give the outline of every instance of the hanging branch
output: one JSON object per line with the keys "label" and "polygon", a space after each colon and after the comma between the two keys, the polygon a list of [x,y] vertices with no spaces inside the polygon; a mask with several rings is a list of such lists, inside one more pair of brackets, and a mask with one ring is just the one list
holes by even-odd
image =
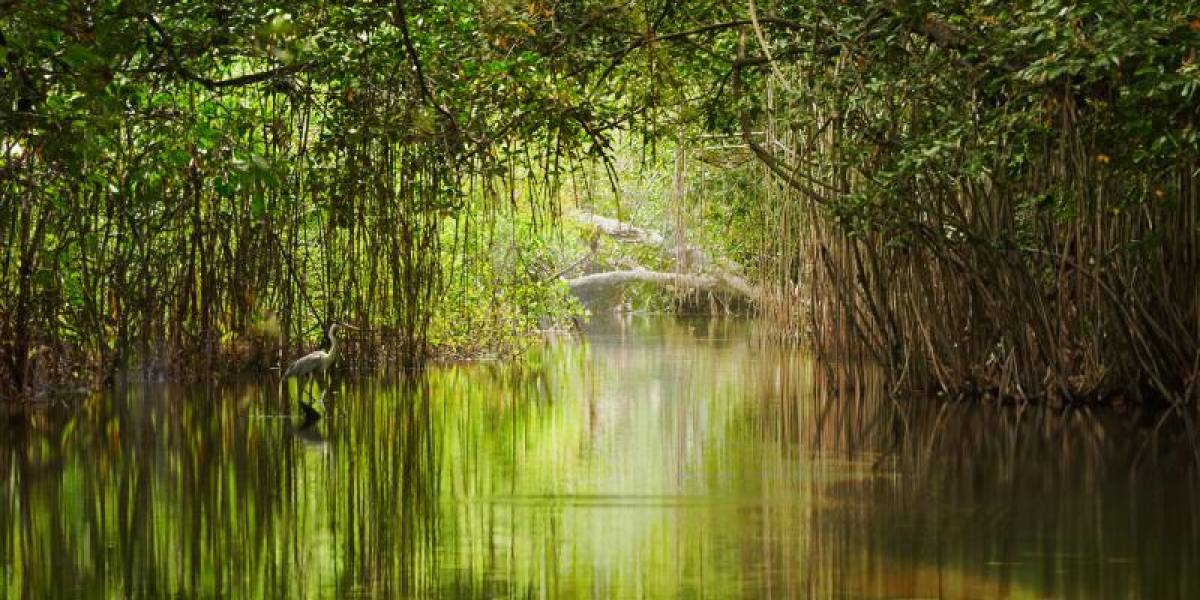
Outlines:
{"label": "hanging branch", "polygon": [[[757,143],[754,139],[749,115],[739,107],[738,112],[742,138],[744,142],[767,168],[791,187],[805,196],[818,203],[823,204],[829,203],[830,199],[814,190],[799,179],[804,179],[811,183],[828,188],[829,186],[796,170],[788,171],[780,161],[770,152]],[[741,69],[748,64],[760,64],[758,63],[746,63],[745,48],[745,36],[744,32],[739,36],[738,58],[733,67],[733,91],[735,102],[741,99],[743,90],[743,84],[741,76]]]}
{"label": "hanging branch", "polygon": [[478,141],[463,130],[452,112],[436,100],[429,86],[423,70],[422,63],[414,43],[408,26],[406,13],[404,9],[404,0],[396,0],[394,19],[401,32],[406,52],[413,65],[417,80],[420,93],[425,102],[446,118],[455,134],[467,137],[474,145],[478,145]]}
{"label": "hanging branch", "polygon": [[313,66],[312,62],[295,63],[245,75],[220,80],[216,80],[198,75],[183,65],[178,55],[173,42],[169,35],[153,15],[147,14],[146,19],[150,26],[157,32],[166,51],[174,71],[182,76],[187,80],[197,83],[210,90],[222,88],[246,86],[302,72]]}

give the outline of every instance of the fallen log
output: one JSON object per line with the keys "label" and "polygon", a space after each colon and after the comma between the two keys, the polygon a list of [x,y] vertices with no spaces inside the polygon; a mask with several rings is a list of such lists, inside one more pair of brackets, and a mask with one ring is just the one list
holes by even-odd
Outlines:
{"label": "fallen log", "polygon": [[703,291],[722,291],[743,297],[752,302],[758,301],[758,293],[754,286],[739,274],[740,266],[723,258],[714,259],[697,246],[689,244],[674,244],[658,231],[639,227],[611,218],[586,212],[579,212],[572,215],[576,222],[593,228],[601,234],[623,243],[631,243],[653,248],[669,259],[680,272],[654,271],[634,263],[623,268],[564,279],[572,292],[586,304],[592,304],[596,300],[610,295],[624,285],[632,283],[644,283]]}
{"label": "fallen log", "polygon": [[575,213],[574,218],[578,223],[591,226],[608,236],[621,241],[643,244],[662,249],[666,241],[665,236],[655,231],[634,226],[618,220],[586,212]]}

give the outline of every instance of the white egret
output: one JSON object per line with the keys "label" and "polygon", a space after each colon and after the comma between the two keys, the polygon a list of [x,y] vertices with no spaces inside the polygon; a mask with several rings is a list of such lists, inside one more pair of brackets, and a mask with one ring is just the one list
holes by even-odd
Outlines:
{"label": "white egret", "polygon": [[[329,367],[336,359],[339,347],[338,332],[342,329],[356,330],[358,328],[342,323],[333,323],[328,332],[331,343],[329,350],[316,350],[296,360],[287,370],[284,374],[282,380],[284,382],[291,377],[306,378],[301,388],[304,393],[313,377],[318,374],[324,374]],[[310,407],[305,406],[310,411]]]}

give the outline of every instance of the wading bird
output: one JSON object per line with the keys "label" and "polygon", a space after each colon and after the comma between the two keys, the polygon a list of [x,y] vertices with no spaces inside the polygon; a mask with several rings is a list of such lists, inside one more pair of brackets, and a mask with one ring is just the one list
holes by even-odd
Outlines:
{"label": "wading bird", "polygon": [[[330,365],[335,361],[337,355],[339,343],[338,333],[341,328],[354,330],[358,328],[342,323],[334,323],[329,329],[328,334],[331,341],[331,345],[328,351],[322,350],[316,350],[296,360],[287,370],[280,381],[284,382],[291,377],[305,378],[301,388],[302,396],[315,375],[325,373]],[[301,400],[302,405],[305,409],[306,416],[311,416],[312,408]]]}

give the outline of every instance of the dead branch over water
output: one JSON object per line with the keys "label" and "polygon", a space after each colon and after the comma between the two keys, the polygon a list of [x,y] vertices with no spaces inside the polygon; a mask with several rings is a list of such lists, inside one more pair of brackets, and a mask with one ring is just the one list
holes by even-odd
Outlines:
{"label": "dead branch over water", "polygon": [[614,288],[633,283],[642,283],[674,287],[685,291],[710,293],[719,292],[741,296],[745,301],[752,302],[758,300],[758,289],[738,272],[741,268],[723,257],[713,257],[695,244],[671,243],[661,232],[635,226],[612,218],[581,211],[573,214],[572,219],[622,243],[641,245],[651,249],[666,257],[673,268],[671,271],[656,271],[637,264],[625,269],[587,273],[565,280],[571,291],[587,303],[593,298],[611,294]]}

